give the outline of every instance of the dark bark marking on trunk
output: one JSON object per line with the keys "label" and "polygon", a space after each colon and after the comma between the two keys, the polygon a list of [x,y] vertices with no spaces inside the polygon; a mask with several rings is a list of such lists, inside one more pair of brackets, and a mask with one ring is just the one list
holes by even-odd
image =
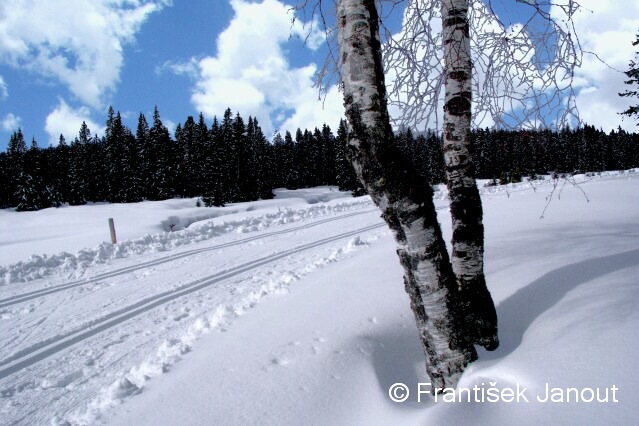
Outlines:
{"label": "dark bark marking on trunk", "polygon": [[444,28],[447,28],[455,26],[463,26],[466,22],[464,18],[459,16],[455,16],[445,19],[443,24]]}
{"label": "dark bark marking on trunk", "polygon": [[445,103],[444,109],[452,115],[458,116],[462,116],[466,115],[470,116],[471,112],[470,108],[471,106],[471,101],[463,96],[456,96]]}
{"label": "dark bark marking on trunk", "polygon": [[[461,70],[457,70],[447,73],[448,77],[454,80],[458,81],[462,81],[466,80],[470,78],[469,74],[465,71]],[[472,95],[471,93],[465,92],[461,95],[468,97],[470,99]]]}

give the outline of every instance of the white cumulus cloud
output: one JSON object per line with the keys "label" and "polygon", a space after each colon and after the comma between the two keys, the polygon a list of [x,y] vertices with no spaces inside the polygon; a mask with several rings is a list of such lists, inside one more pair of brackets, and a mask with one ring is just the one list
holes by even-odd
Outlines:
{"label": "white cumulus cloud", "polygon": [[83,120],[90,130],[92,135],[102,135],[104,132],[104,127],[100,126],[91,119],[90,111],[87,107],[73,108],[68,105],[63,99],[59,99],[59,103],[47,117],[45,121],[45,130],[49,136],[49,143],[52,145],[57,145],[61,133],[65,138],[69,143],[78,135]]}
{"label": "white cumulus cloud", "polygon": [[317,67],[314,63],[299,67],[291,67],[286,45],[292,35],[306,39],[306,47],[315,50],[324,42],[324,34],[313,25],[308,36],[310,26],[298,20],[292,23],[292,15],[289,6],[278,0],[265,0],[259,3],[242,0],[230,0],[235,14],[228,26],[217,38],[217,56],[192,59],[184,64],[168,63],[162,69],[169,69],[176,73],[190,75],[195,81],[191,100],[195,108],[209,117],[220,115],[228,108],[245,116],[251,115],[257,118],[266,135],[278,130],[295,130],[298,126],[302,128],[318,126],[325,122],[335,127],[343,113],[341,100],[334,106],[335,96],[331,95],[323,108],[313,84]]}
{"label": "white cumulus cloud", "polygon": [[8,98],[8,88],[6,82],[5,82],[3,77],[0,75],[0,100],[4,100]]}
{"label": "white cumulus cloud", "polygon": [[343,95],[336,86],[332,86],[328,91],[325,97],[319,100],[315,90],[305,92],[306,99],[299,102],[292,116],[286,119],[280,126],[283,131],[288,130],[292,133],[298,128],[311,130],[315,127],[319,127],[323,124],[329,125],[335,134],[340,119],[344,118]]}
{"label": "white cumulus cloud", "polygon": [[114,90],[118,82],[123,62],[123,45],[133,41],[135,35],[150,14],[170,4],[170,0],[66,0],[62,1],[38,0],[3,0],[0,4],[0,63],[4,63],[19,69],[25,69],[38,75],[55,80],[67,86],[71,93],[84,103],[96,108],[101,106],[106,95]]}
{"label": "white cumulus cloud", "polygon": [[11,132],[16,130],[20,127],[21,119],[20,117],[16,116],[12,113],[8,113],[0,122],[0,127],[7,132]]}

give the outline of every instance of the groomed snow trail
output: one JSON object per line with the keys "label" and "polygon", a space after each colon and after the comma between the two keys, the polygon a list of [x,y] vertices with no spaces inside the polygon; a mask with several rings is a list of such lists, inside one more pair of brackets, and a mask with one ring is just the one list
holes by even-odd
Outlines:
{"label": "groomed snow trail", "polygon": [[[5,307],[50,294],[66,290],[70,288],[98,282],[102,280],[173,261],[189,256],[200,253],[218,250],[247,243],[270,236],[275,236],[299,230],[306,229],[324,224],[324,223],[336,220],[336,217],[320,220],[294,228],[271,232],[262,234],[208,247],[202,247],[184,251],[155,259],[99,274],[83,280],[78,280],[56,285],[52,288],[48,287],[37,290],[15,294],[5,299],[0,299],[0,308]],[[375,211],[374,208],[366,211],[344,214],[338,218],[342,218],[359,215]]]}
{"label": "groomed snow trail", "polygon": [[[84,279],[68,280],[68,269],[56,265],[43,273],[45,278],[3,287],[0,293],[0,313],[6,331],[0,336],[0,382],[2,423],[42,424],[69,421],[80,423],[85,421],[69,419],[69,413],[82,412],[94,401],[118,399],[139,392],[145,380],[168,370],[200,335],[215,327],[228,327],[232,320],[266,296],[286,292],[291,282],[319,267],[337,261],[358,246],[363,246],[387,232],[376,209],[368,202],[354,200],[341,207],[322,211],[316,206],[286,213],[287,221],[263,221],[247,231],[241,223],[214,238],[198,238],[197,227],[172,234],[191,233],[191,242],[177,246],[170,255],[160,252],[129,256],[87,266]],[[199,229],[212,229],[203,224]]]}

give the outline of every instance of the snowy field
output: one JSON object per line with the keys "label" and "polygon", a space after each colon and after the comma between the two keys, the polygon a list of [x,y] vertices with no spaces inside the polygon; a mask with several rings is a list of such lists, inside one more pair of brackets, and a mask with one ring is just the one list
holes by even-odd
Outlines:
{"label": "snowy field", "polygon": [[[427,391],[424,361],[391,236],[368,197],[353,198],[332,188],[279,192],[274,200],[237,204],[221,208],[196,208],[194,199],[115,205],[90,205],[21,213],[0,210],[0,424],[229,425],[386,425],[390,424],[487,425],[584,425],[635,424],[639,411],[639,376],[635,369],[639,344],[639,173],[632,171],[591,177],[576,176],[579,187],[560,181],[545,212],[552,181],[481,188],[486,224],[486,275],[498,309],[501,345],[495,353],[480,351],[480,360],[467,369],[456,392],[434,399]],[[435,196],[446,239],[450,239],[450,223],[444,187]],[[114,217],[119,244],[110,244],[107,218]],[[410,393],[397,388],[389,395],[389,387],[403,382]],[[408,397],[404,402],[393,402],[389,396]]]}

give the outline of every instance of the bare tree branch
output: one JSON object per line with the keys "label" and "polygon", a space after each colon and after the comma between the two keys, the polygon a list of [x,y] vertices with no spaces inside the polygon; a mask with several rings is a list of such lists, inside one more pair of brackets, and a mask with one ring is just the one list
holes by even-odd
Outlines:
{"label": "bare tree branch", "polygon": [[[470,7],[471,39],[474,65],[473,76],[473,123],[474,127],[493,126],[500,128],[556,128],[580,122],[573,87],[574,69],[581,65],[584,55],[574,29],[573,17],[580,7],[574,0],[565,0],[565,4],[517,0],[532,12],[524,24],[506,25],[497,17],[491,1],[469,0]],[[442,102],[442,58],[441,28],[438,24],[441,0],[412,0],[405,9],[404,26],[401,33],[387,36],[385,46],[385,65],[390,75],[389,102],[393,111],[394,125],[398,127],[422,128],[440,128],[441,118],[437,113]]]}
{"label": "bare tree branch", "polygon": [[[581,124],[575,100],[574,77],[576,68],[581,66],[584,56],[590,54],[601,60],[595,53],[583,50],[575,29],[573,19],[577,13],[590,12],[574,0],[543,1],[533,0],[516,0],[512,6],[530,11],[526,22],[516,24],[506,23],[498,17],[492,0],[468,0],[473,58],[473,126],[504,128],[556,128]],[[441,24],[441,0],[376,0],[379,16],[385,68],[387,73],[388,101],[394,128],[442,129],[443,86],[444,82]],[[329,51],[325,62],[318,72],[316,82],[320,95],[325,95],[326,89],[340,82],[338,50],[335,38],[335,0],[299,0],[294,8],[305,20],[321,25],[326,35]],[[387,25],[390,16],[403,13],[402,30],[394,33]]]}

